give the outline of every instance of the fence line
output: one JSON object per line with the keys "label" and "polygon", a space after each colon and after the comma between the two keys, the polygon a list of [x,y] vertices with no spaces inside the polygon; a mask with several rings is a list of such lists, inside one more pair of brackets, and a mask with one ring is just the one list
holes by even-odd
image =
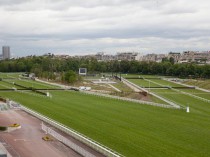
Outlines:
{"label": "fence line", "polygon": [[[206,102],[210,103],[210,100],[197,96],[193,94],[182,91],[177,89],[171,88],[173,90],[181,93],[192,97],[203,101]],[[174,82],[170,80],[166,79],[162,79],[176,84],[182,85],[188,87],[193,87],[179,82]],[[195,89],[197,89],[196,87]]]}
{"label": "fence line", "polygon": [[168,79],[163,79],[177,84],[178,84],[188,87],[196,87],[194,88],[205,92],[206,92],[210,93],[210,90],[201,88],[197,86],[193,86],[185,84],[186,83],[176,82],[172,81]]}
{"label": "fence line", "polygon": [[114,99],[126,101],[133,102],[146,105],[150,105],[159,107],[168,108],[172,108],[179,109],[173,106],[162,104],[152,102],[144,101],[133,99],[122,97],[110,95],[106,94],[98,93],[87,91],[80,91],[85,94],[90,94],[96,96],[104,97]]}
{"label": "fence line", "polygon": [[74,130],[67,127],[60,123],[53,120],[38,113],[26,107],[22,106],[21,105],[21,109],[40,119],[49,124],[57,128],[71,136],[80,141],[84,143],[95,150],[96,150],[101,153],[105,155],[105,156],[112,157],[121,157],[124,155],[122,155],[99,143],[90,139],[87,137],[75,131]]}
{"label": "fence line", "polygon": [[[172,106],[169,108],[174,108],[178,109],[182,108],[177,104],[171,101],[156,94],[152,92],[150,92],[147,90],[129,81],[123,78],[122,77],[122,81],[124,81],[132,85],[137,88],[150,94],[160,99],[161,100],[162,100],[170,104]],[[167,106],[166,104],[165,106]]]}
{"label": "fence line", "polygon": [[172,90],[179,92],[183,94],[188,95],[199,100],[203,100],[202,101],[210,103],[210,100],[197,96],[186,92],[182,91],[172,88]]}

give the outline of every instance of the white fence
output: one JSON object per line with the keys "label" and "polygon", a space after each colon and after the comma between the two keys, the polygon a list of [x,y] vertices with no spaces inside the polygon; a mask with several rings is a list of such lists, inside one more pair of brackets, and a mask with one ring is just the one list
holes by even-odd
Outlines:
{"label": "white fence", "polygon": [[23,110],[38,118],[60,130],[61,130],[71,136],[80,141],[84,143],[95,150],[103,154],[108,157],[120,157],[124,156],[120,154],[95,141],[94,141],[83,135],[57,122],[38,113],[34,111],[23,106],[21,106],[22,110]]}
{"label": "white fence", "polygon": [[133,102],[141,104],[156,106],[166,108],[171,108],[180,109],[177,107],[168,105],[156,103],[152,102],[144,101],[133,99],[122,97],[116,96],[105,94],[98,93],[87,91],[81,91],[82,93],[87,94],[95,95],[96,96],[109,98],[114,99],[126,101]]}
{"label": "white fence", "polygon": [[[161,100],[165,101],[166,102],[172,106],[166,105],[162,105],[164,104],[158,105],[154,105],[157,106],[169,108],[173,108],[180,109],[181,107],[177,104],[171,101],[156,94],[148,91],[145,89],[129,81],[123,78],[122,79],[123,81],[128,83],[137,88],[150,94],[153,96],[154,96],[160,99]],[[155,104],[157,104],[156,102]]]}
{"label": "white fence", "polygon": [[210,103],[210,100],[197,96],[190,93],[189,93],[182,91],[172,88],[172,90],[179,92],[186,95],[190,96],[199,100],[201,100],[205,102]]}
{"label": "white fence", "polygon": [[48,127],[42,123],[42,130],[46,132],[46,134],[49,134],[55,138],[71,148],[72,149],[80,154],[85,157],[96,157],[96,156],[90,153],[81,147],[77,145],[65,137],[58,133],[52,129]]}

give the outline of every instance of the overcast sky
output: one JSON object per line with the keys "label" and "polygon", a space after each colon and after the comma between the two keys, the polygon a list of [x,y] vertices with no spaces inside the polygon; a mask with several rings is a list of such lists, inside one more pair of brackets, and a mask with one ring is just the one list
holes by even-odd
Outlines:
{"label": "overcast sky", "polygon": [[210,0],[0,0],[0,46],[9,45],[14,56],[41,55],[45,53],[54,53],[75,55],[90,54],[103,51],[109,53],[128,51],[136,51],[144,53],[166,53],[170,51],[199,50],[210,50]]}

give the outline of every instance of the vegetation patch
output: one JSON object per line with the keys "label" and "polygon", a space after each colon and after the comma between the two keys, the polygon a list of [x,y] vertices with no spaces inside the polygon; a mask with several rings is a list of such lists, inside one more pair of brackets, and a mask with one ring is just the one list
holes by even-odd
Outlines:
{"label": "vegetation patch", "polygon": [[8,128],[4,126],[0,126],[0,131],[6,131],[7,129]]}
{"label": "vegetation patch", "polygon": [[15,124],[12,124],[8,127],[20,127],[20,124],[14,123]]}
{"label": "vegetation patch", "polygon": [[49,136],[45,136],[41,138],[45,141],[53,141],[53,138]]}

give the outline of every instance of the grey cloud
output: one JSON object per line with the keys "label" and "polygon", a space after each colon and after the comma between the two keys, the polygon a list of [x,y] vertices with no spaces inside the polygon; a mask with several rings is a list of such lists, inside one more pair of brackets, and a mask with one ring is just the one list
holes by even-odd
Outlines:
{"label": "grey cloud", "polygon": [[32,1],[30,0],[0,0],[0,6],[5,6],[14,5],[12,6],[16,5],[28,2]]}
{"label": "grey cloud", "polygon": [[[71,0],[16,0],[0,1],[0,45],[6,44],[11,46],[15,52],[24,51],[24,47],[31,53],[47,51],[56,51],[60,50],[64,51],[85,52],[106,50],[112,52],[116,50],[136,50],[154,52],[177,50],[192,48],[196,49],[195,44],[200,50],[208,47],[210,33],[209,8],[210,1],[204,0],[197,1],[179,0],[174,1],[162,0],[79,0],[75,1]],[[21,50],[19,47],[23,47]]]}

